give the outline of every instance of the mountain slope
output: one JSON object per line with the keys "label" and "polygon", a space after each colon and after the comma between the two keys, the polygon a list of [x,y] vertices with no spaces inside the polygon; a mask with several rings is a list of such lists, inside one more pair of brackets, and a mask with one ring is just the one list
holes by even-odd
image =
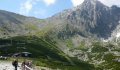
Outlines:
{"label": "mountain slope", "polygon": [[119,27],[120,17],[120,8],[116,6],[108,7],[103,4],[100,2],[96,0],[85,0],[82,4],[76,7],[71,9],[65,10],[64,11],[54,15],[54,16],[51,17],[46,19],[39,19],[31,17],[28,17],[13,13],[1,10],[0,11],[0,32],[1,37],[25,35],[29,35],[44,36],[44,35],[57,37],[57,38],[62,39],[70,38],[75,36],[78,35],[85,38],[92,38],[90,37],[97,38],[106,38],[110,37],[114,30],[118,27]]}
{"label": "mountain slope", "polygon": [[76,35],[78,35],[85,38],[92,38],[90,37],[97,38],[106,38],[106,39],[110,37],[113,32],[119,24],[120,18],[120,8],[116,6],[108,7],[103,4],[100,2],[96,0],[85,0],[82,4],[76,7],[71,9],[65,10],[64,11],[54,15],[54,16],[51,17],[46,19],[39,19],[31,17],[27,17],[13,13],[1,10],[0,11],[0,21],[1,19],[0,26],[0,32],[1,37],[11,36],[20,35],[33,35],[42,36],[46,35],[56,37],[60,39],[64,39],[73,37]]}
{"label": "mountain slope", "polygon": [[[13,13],[1,10],[0,11],[0,30],[1,28],[0,35],[1,39],[0,40],[0,55],[6,56],[10,56],[15,53],[24,52],[26,52],[27,51],[32,53],[32,57],[31,58],[37,62],[34,62],[38,65],[45,66],[43,65],[48,66],[54,68],[59,68],[63,70],[68,70],[72,69],[81,70],[79,69],[85,70],[89,70],[94,69],[94,66],[91,65],[87,63],[81,61],[77,61],[77,59],[74,59],[70,57],[67,55],[57,47],[55,43],[51,38],[49,40],[49,36],[48,36],[54,27],[54,26],[50,25],[52,24],[47,22],[49,21],[45,19],[39,19],[31,17],[28,17]],[[85,67],[86,66],[88,67]]]}
{"label": "mountain slope", "polygon": [[[0,39],[0,46],[3,45],[4,45],[4,47],[0,47],[0,55],[7,56],[11,56],[15,53],[25,52],[29,52],[32,53],[31,57],[29,58],[22,58],[25,59],[32,59],[37,66],[46,66],[48,67],[57,69],[58,68],[64,70],[74,70],[72,69],[81,70],[79,69],[86,70],[90,70],[94,69],[94,66],[90,64],[80,61],[77,61],[77,59],[70,58],[70,57],[57,48],[57,46],[53,43],[52,42],[49,38],[49,41],[47,37],[46,39],[39,38],[35,36],[16,36],[18,37],[14,37],[6,39]],[[20,60],[22,59],[19,59],[19,56],[18,59]],[[72,64],[73,63],[75,64]]]}
{"label": "mountain slope", "polygon": [[82,36],[87,37],[92,36],[92,37],[96,36],[100,38],[106,38],[110,37],[112,32],[116,27],[119,23],[118,23],[120,19],[120,8],[116,7],[112,6],[114,7],[108,7],[103,4],[100,2],[96,0],[85,0],[81,5],[77,7],[72,9],[66,10],[63,12],[57,14],[52,17],[51,21],[56,20],[58,21],[53,23],[59,23],[60,26],[61,24],[64,28],[61,33],[62,34],[65,36],[65,35],[69,36],[67,35],[73,35],[78,34]]}
{"label": "mountain slope", "polygon": [[[71,9],[65,10],[49,18],[48,17],[49,22],[54,24],[54,28],[56,28],[52,31],[51,36],[53,36],[53,38],[57,43],[59,48],[67,54],[72,57],[77,57],[79,60],[86,61],[91,64],[94,64],[97,70],[101,70],[105,69],[105,70],[109,69],[114,70],[119,70],[120,68],[119,69],[120,61],[119,63],[120,57],[120,53],[119,48],[120,50],[120,43],[119,45],[120,38],[117,37],[120,37],[120,8],[116,6],[108,7],[97,0],[85,0],[82,4],[77,7]],[[113,37],[112,41],[109,41],[109,38],[111,38]],[[103,40],[106,39],[108,40]],[[115,38],[116,37],[118,38]]]}
{"label": "mountain slope", "polygon": [[44,28],[45,25],[48,25],[44,23],[46,23],[44,19],[39,19],[32,17],[28,17],[17,14],[14,13],[1,10],[0,11],[0,34],[1,32],[0,37],[3,37],[16,36],[23,35],[34,34],[36,31],[41,29]]}

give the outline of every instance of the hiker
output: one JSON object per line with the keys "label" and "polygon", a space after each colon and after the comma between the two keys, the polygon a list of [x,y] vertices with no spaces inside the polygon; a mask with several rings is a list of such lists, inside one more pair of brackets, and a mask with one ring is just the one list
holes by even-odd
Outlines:
{"label": "hiker", "polygon": [[32,61],[28,60],[26,63],[26,70],[31,70],[32,66]]}
{"label": "hiker", "polygon": [[17,70],[18,64],[18,60],[14,60],[12,63],[13,67],[14,65],[15,70]]}
{"label": "hiker", "polygon": [[25,60],[24,60],[21,65],[22,70],[27,70],[25,69],[26,61]]}
{"label": "hiker", "polygon": [[21,65],[22,70],[31,70],[32,66],[32,61],[29,60],[29,61],[24,60]]}
{"label": "hiker", "polygon": [[32,68],[32,61],[29,61],[29,67]]}

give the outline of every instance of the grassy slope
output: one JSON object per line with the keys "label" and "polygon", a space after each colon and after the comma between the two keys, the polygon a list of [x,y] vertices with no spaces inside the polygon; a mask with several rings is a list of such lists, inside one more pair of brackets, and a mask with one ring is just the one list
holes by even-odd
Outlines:
{"label": "grassy slope", "polygon": [[[7,39],[3,39],[5,40],[1,39],[0,42],[1,40],[1,44],[11,43],[11,39],[12,41],[12,45],[10,46],[8,46],[0,48],[0,52],[1,56],[3,54],[11,54],[17,52],[23,52],[25,51],[30,52],[32,53],[32,57],[31,57],[34,61],[35,64],[38,65],[50,67],[55,68],[59,68],[63,70],[91,70],[91,69],[93,70],[93,66],[92,66],[88,64],[83,62],[77,61],[77,59],[75,59],[71,58],[71,59],[56,47],[54,43],[48,38],[45,39],[44,37],[44,39],[36,37],[37,36],[18,36],[20,37],[15,37]],[[74,61],[75,65],[71,65],[69,61],[67,60],[70,59],[73,63]],[[23,44],[20,44],[21,43]]]}

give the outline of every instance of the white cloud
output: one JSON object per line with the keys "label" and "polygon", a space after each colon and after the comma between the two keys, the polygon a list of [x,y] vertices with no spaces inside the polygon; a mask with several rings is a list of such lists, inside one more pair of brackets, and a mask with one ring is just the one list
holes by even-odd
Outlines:
{"label": "white cloud", "polygon": [[75,6],[79,5],[85,0],[71,0],[71,1],[74,7]]}
{"label": "white cloud", "polygon": [[[110,7],[113,5],[116,5],[120,7],[120,0],[98,0],[100,1],[104,4]],[[74,7],[75,6],[79,5],[85,0],[71,0],[71,1]]]}
{"label": "white cloud", "polygon": [[104,4],[110,7],[113,5],[115,5],[120,6],[120,0],[98,0],[100,1]]}
{"label": "white cloud", "polygon": [[42,2],[41,1],[45,3],[46,5],[47,6],[48,6],[55,3],[57,1],[55,0],[26,0],[25,2],[21,4],[20,8],[19,13],[23,15],[29,15],[29,14],[33,7],[33,5],[38,4],[38,2]]}
{"label": "white cloud", "polygon": [[55,3],[57,1],[55,0],[43,0],[44,3],[48,6]]}
{"label": "white cloud", "polygon": [[30,11],[31,11],[34,3],[33,4],[33,0],[27,0],[26,2],[21,4],[20,11],[19,13],[21,14],[28,15]]}

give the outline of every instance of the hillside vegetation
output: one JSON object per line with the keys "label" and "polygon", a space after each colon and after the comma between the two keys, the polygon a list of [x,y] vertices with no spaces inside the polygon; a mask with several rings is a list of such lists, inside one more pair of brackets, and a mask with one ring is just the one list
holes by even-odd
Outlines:
{"label": "hillside vegetation", "polygon": [[[94,68],[93,66],[84,62],[80,61],[75,61],[78,59],[72,58],[69,57],[56,47],[56,45],[48,38],[44,38],[44,39],[36,37],[37,36],[16,36],[18,37],[14,37],[5,39],[0,39],[0,44],[3,45],[7,45],[5,46],[0,48],[0,55],[10,56],[15,53],[24,52],[28,52],[32,53],[32,56],[28,59],[32,59],[34,61],[35,65],[40,66],[38,65],[43,66],[54,68],[59,68],[63,70],[74,70],[72,69],[81,70],[90,70]],[[71,64],[72,61],[75,64]]]}

